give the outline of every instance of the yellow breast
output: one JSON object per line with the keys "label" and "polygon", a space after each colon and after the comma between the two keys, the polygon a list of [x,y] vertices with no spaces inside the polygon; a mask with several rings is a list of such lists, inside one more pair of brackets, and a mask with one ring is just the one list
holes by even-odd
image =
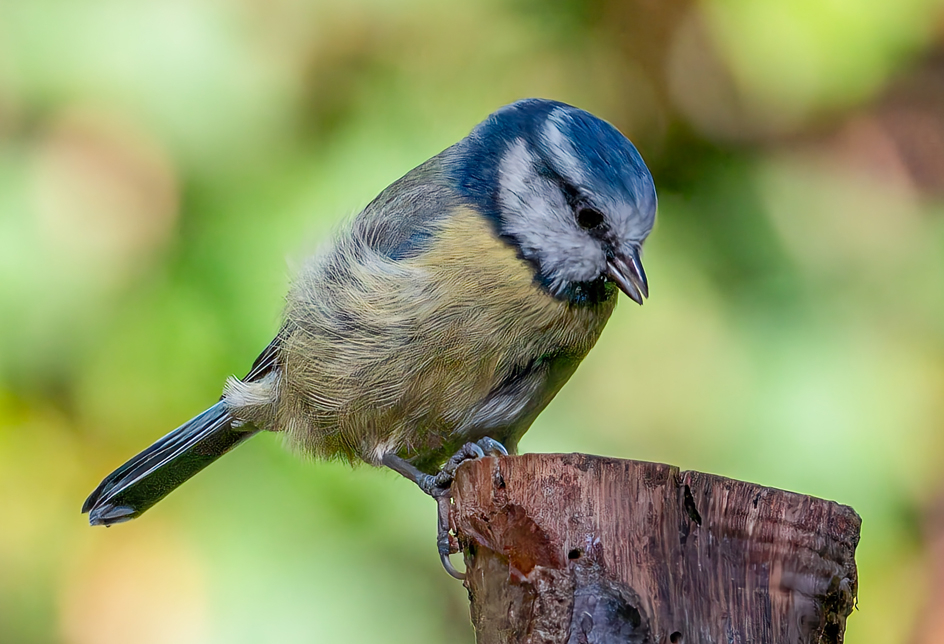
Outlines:
{"label": "yellow breast", "polygon": [[376,463],[385,451],[427,451],[449,441],[497,387],[519,369],[546,355],[565,355],[577,362],[592,348],[615,305],[615,296],[593,305],[579,306],[553,298],[535,282],[533,267],[517,256],[514,247],[499,238],[487,220],[471,210],[462,210],[445,217],[429,249],[413,258],[398,261],[352,253],[351,278],[335,291],[315,273],[294,295],[297,301],[289,306],[289,320],[298,329],[285,339],[282,391],[278,424],[303,448],[326,457],[342,455]]}

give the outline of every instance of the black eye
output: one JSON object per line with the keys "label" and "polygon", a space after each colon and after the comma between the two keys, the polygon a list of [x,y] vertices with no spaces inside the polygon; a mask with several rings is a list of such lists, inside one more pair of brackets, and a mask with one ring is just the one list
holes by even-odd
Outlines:
{"label": "black eye", "polygon": [[604,217],[602,213],[594,208],[586,206],[579,206],[576,211],[576,219],[579,226],[586,230],[594,229],[602,224],[604,220]]}

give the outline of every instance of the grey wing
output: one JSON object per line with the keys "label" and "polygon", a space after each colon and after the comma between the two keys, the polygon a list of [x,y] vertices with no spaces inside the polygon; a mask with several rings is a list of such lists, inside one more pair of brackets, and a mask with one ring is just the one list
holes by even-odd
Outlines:
{"label": "grey wing", "polygon": [[427,249],[434,238],[436,225],[454,208],[461,197],[443,181],[440,157],[436,156],[414,169],[388,187],[355,218],[352,224],[352,234],[363,241],[369,249],[395,261],[418,256]]}
{"label": "grey wing", "polygon": [[421,470],[431,471],[465,442],[478,440],[486,436],[498,441],[511,453],[516,453],[518,441],[578,367],[580,359],[566,352],[555,352],[537,357],[529,362],[514,369],[498,384],[488,394],[460,426],[453,438],[434,453],[424,454],[414,462]]}
{"label": "grey wing", "polygon": [[314,258],[289,291],[285,319],[278,424],[301,449],[327,457],[342,455],[350,459],[357,457],[373,462],[376,449],[409,421],[390,416],[409,394],[404,383],[423,368],[424,356],[414,340],[424,324],[415,302],[429,297],[429,272],[412,264],[410,260],[430,250],[441,226],[456,209],[458,196],[443,178],[438,158],[433,158],[388,187],[351,222],[350,227],[339,235],[330,249]]}
{"label": "grey wing", "polygon": [[561,352],[536,357],[527,364],[516,369],[491,391],[460,431],[469,439],[474,440],[486,435],[509,444],[505,446],[513,449],[519,438],[575,371],[581,360]]}
{"label": "grey wing", "polygon": [[260,380],[270,373],[278,368],[278,355],[285,329],[283,328],[277,335],[258,356],[253,363],[249,373],[241,380],[244,382],[251,382]]}

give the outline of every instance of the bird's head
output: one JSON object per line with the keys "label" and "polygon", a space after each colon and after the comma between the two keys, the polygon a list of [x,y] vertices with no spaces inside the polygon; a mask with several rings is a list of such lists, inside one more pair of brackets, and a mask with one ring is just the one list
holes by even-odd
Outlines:
{"label": "bird's head", "polygon": [[524,99],[494,112],[454,148],[452,166],[459,188],[472,203],[495,223],[498,234],[516,246],[521,256],[535,267],[537,279],[553,296],[578,302],[604,297],[606,281],[612,281],[639,305],[648,294],[648,284],[640,259],[641,246],[653,227],[657,200],[652,177],[634,145],[613,126],[585,111],[557,102],[540,99]]}

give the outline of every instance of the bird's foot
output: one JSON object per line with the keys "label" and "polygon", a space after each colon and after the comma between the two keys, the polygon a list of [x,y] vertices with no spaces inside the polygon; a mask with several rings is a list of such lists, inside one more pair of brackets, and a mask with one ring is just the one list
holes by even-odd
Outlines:
{"label": "bird's foot", "polygon": [[408,461],[392,453],[383,456],[383,464],[411,480],[425,493],[436,499],[437,513],[436,546],[439,551],[439,556],[446,571],[457,579],[465,579],[465,575],[457,570],[449,560],[449,555],[459,552],[459,546],[454,536],[450,533],[449,512],[452,507],[452,483],[456,476],[456,472],[463,463],[486,456],[508,456],[508,450],[496,440],[487,436],[472,443],[467,443],[456,451],[436,474],[427,474]]}
{"label": "bird's foot", "polygon": [[451,488],[458,467],[466,461],[481,458],[485,456],[507,456],[508,452],[502,444],[492,438],[486,437],[472,443],[466,443],[454,454],[450,457],[439,472],[434,475],[423,473],[406,460],[394,454],[384,455],[382,463],[413,481],[424,492],[434,498],[437,502],[437,546],[443,566],[450,575],[463,581],[465,575],[456,570],[449,560],[449,555],[459,551],[455,537],[450,532],[450,512],[452,499]]}
{"label": "bird's foot", "polygon": [[442,564],[447,573],[459,580],[465,580],[466,574],[459,572],[452,564],[448,556],[459,551],[455,537],[451,534],[450,515],[452,500],[451,488],[458,467],[464,462],[487,456],[507,456],[508,452],[501,443],[487,436],[474,443],[467,443],[448,460],[439,473],[429,478],[430,489],[425,491],[436,499],[438,512],[437,533],[437,544]]}
{"label": "bird's foot", "polygon": [[466,443],[454,454],[450,457],[437,474],[428,476],[425,480],[416,482],[424,492],[436,498],[444,494],[448,494],[458,468],[464,462],[488,456],[507,456],[508,452],[502,444],[492,438],[486,437],[472,443]]}

